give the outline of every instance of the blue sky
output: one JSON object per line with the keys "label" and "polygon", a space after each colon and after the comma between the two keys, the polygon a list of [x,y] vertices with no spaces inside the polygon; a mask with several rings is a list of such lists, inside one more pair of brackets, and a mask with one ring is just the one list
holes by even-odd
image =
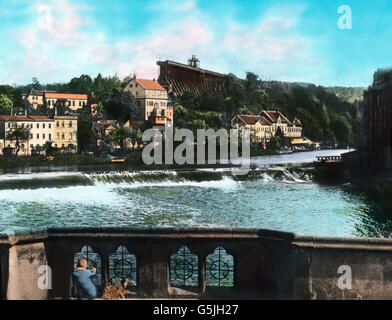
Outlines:
{"label": "blue sky", "polygon": [[[158,74],[157,59],[174,59],[184,63],[194,53],[201,60],[201,67],[224,73],[231,72],[243,78],[246,71],[255,72],[265,79],[310,82],[322,85],[367,86],[371,83],[373,72],[378,68],[392,66],[392,1],[384,0],[367,1],[363,0],[292,0],[288,1],[266,0],[106,0],[0,0],[0,36],[2,40],[0,54],[0,84],[27,84],[35,76],[43,83],[68,81],[73,77],[85,74],[95,76],[99,73],[123,77],[135,73],[139,77],[156,78]],[[342,30],[338,28],[338,7],[346,4],[352,9],[352,30]]]}

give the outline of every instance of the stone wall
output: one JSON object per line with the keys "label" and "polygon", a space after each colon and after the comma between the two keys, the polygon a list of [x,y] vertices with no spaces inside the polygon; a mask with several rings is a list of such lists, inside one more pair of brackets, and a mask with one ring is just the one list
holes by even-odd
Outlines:
{"label": "stone wall", "polygon": [[[92,229],[68,230],[53,229],[43,233],[8,237],[0,236],[0,261],[1,299],[45,299],[58,298],[67,299],[72,296],[72,280],[71,276],[74,265],[74,256],[83,246],[89,245],[101,258],[100,271],[103,284],[109,280],[109,257],[121,244],[137,257],[137,288],[134,293],[135,298],[182,298],[273,299],[392,299],[392,240],[382,239],[319,238],[299,236],[291,233],[249,229],[201,229],[189,230],[171,229],[157,230]],[[193,288],[173,286],[169,278],[171,256],[184,245],[198,257],[198,282]],[[234,256],[234,278],[232,287],[209,286],[207,282],[206,257],[218,247],[224,248],[228,254]],[[47,264],[53,269],[52,290],[40,290],[37,285],[39,277],[38,266]],[[339,279],[348,275],[348,267],[352,276],[351,288],[339,289]],[[347,278],[343,283],[348,286]]]}

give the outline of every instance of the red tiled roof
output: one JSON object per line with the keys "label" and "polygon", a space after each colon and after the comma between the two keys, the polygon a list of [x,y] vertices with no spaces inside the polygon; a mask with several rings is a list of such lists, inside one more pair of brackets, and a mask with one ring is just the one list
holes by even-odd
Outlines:
{"label": "red tiled roof", "polygon": [[0,115],[0,120],[7,121],[41,121],[57,119],[62,120],[60,119],[67,120],[77,120],[77,116],[54,116],[34,115],[27,115],[29,116],[21,115]]}
{"label": "red tiled roof", "polygon": [[63,120],[61,119],[66,120],[76,120],[79,118],[76,116],[56,116],[56,115],[53,117],[54,119]]}
{"label": "red tiled roof", "polygon": [[88,98],[86,94],[79,94],[61,93],[51,93],[45,92],[44,94],[45,98],[62,99],[76,99],[87,100],[87,98]]}
{"label": "red tiled roof", "polygon": [[275,123],[277,122],[279,117],[280,117],[282,122],[284,123],[291,124],[287,117],[284,116],[280,111],[270,110],[262,110],[259,115],[263,115],[267,118],[272,122]]}
{"label": "red tiled roof", "polygon": [[0,120],[9,121],[33,121],[46,120],[50,120],[51,118],[47,116],[31,115],[27,116],[23,115],[1,115],[0,118]]}
{"label": "red tiled roof", "polygon": [[145,79],[135,79],[136,82],[143,88],[148,90],[152,90],[167,91],[156,81]]}
{"label": "red tiled roof", "polygon": [[237,117],[240,121],[247,125],[253,125],[257,123],[255,122],[261,121],[259,122],[263,125],[269,125],[271,124],[268,119],[261,115],[242,115],[241,114],[237,115]]}

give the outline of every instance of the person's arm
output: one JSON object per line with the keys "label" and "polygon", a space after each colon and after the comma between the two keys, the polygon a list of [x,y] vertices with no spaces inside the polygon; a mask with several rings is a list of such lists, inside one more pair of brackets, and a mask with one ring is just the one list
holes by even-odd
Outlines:
{"label": "person's arm", "polygon": [[90,277],[93,276],[97,275],[96,274],[96,268],[92,268],[90,271]]}

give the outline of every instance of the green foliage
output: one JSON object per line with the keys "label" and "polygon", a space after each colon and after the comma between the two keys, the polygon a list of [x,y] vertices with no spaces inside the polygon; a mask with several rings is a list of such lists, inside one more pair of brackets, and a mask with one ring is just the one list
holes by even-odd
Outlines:
{"label": "green foliage", "polygon": [[47,141],[43,147],[46,156],[52,156],[57,154],[59,150],[58,148],[52,146],[52,142],[48,141]]}
{"label": "green foliage", "polygon": [[131,139],[131,130],[128,128],[122,127],[118,127],[113,129],[107,134],[106,141],[113,146],[120,146],[121,150],[125,148],[125,143],[127,139]]}
{"label": "green foliage", "polygon": [[18,127],[7,133],[6,138],[8,140],[12,142],[15,142],[16,154],[17,156],[19,151],[20,151],[21,143],[28,141],[30,134],[30,129],[26,128]]}
{"label": "green foliage", "polygon": [[0,114],[10,114],[11,111],[13,107],[13,102],[7,95],[1,94],[0,95]]}
{"label": "green foliage", "polygon": [[91,125],[85,116],[79,116],[78,119],[78,128],[77,135],[78,145],[80,150],[83,150],[87,148],[90,142],[91,136]]}
{"label": "green foliage", "polygon": [[287,83],[275,81],[264,82],[256,74],[248,72],[245,80],[240,80],[230,73],[226,77],[226,91],[219,95],[202,95],[186,92],[181,97],[177,98],[174,105],[175,125],[181,127],[187,127],[193,129],[206,127],[217,129],[221,127],[229,127],[230,119],[236,114],[258,114],[262,109],[279,110],[288,117],[291,121],[296,117],[301,120],[303,127],[303,134],[311,140],[329,144],[354,145],[361,118],[363,88],[327,88],[311,84],[295,83]]}

